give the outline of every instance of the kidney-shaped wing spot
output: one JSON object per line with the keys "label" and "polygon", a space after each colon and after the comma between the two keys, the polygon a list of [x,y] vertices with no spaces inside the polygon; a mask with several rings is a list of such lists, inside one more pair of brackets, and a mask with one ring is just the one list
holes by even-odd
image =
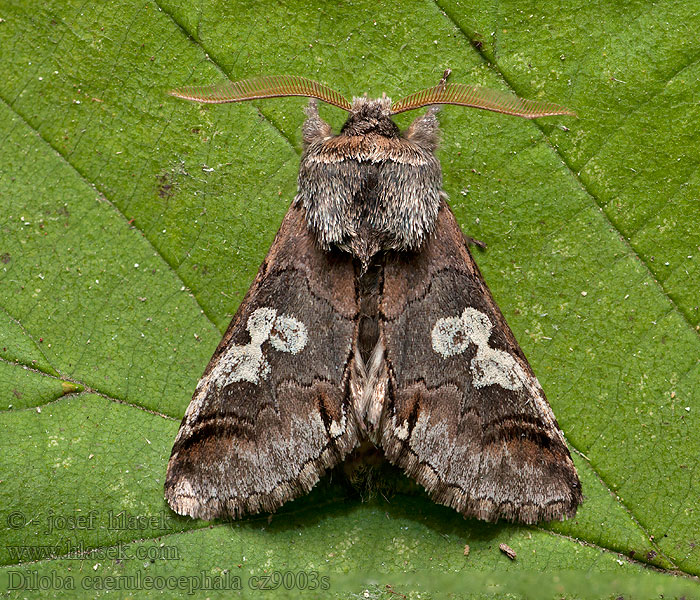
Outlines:
{"label": "kidney-shaped wing spot", "polygon": [[510,390],[519,390],[529,383],[536,383],[535,377],[528,377],[517,361],[511,354],[491,347],[488,342],[493,326],[487,315],[471,307],[466,307],[460,318],[452,317],[438,319],[431,333],[433,349],[444,357],[463,353],[471,343],[477,346],[476,354],[470,363],[474,387],[479,388],[491,385],[497,385]]}

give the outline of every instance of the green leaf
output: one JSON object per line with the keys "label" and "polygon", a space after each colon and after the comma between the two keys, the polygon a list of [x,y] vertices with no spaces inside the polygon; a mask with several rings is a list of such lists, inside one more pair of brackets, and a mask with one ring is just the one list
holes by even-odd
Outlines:
{"label": "green leaf", "polygon": [[[0,473],[0,578],[18,594],[59,595],[69,576],[87,598],[124,576],[142,577],[129,595],[151,592],[143,576],[239,575],[249,589],[251,577],[286,571],[330,577],[336,597],[395,597],[389,589],[412,596],[523,597],[532,589],[573,597],[699,595],[693,576],[700,575],[700,483],[696,475],[700,444],[700,327],[699,146],[700,14],[692,4],[613,1],[599,4],[422,2],[285,3],[70,2],[0,3],[0,45],[6,67],[0,86],[0,419],[2,430]],[[535,527],[476,523],[415,494],[361,502],[331,480],[272,516],[212,525],[175,516],[163,501],[162,488],[169,451],[194,386],[260,265],[295,191],[305,100],[283,99],[224,106],[199,106],[167,97],[170,87],[270,74],[298,74],[319,80],[345,94],[400,97],[436,83],[445,67],[453,68],[452,81],[483,85],[566,105],[580,116],[529,121],[450,106],[441,111],[444,186],[464,231],[489,246],[475,257],[542,384],[569,442],[584,486],[585,501],[574,520]],[[323,106],[322,113],[338,130],[344,113]],[[512,562],[497,549],[502,542],[517,550]]]}

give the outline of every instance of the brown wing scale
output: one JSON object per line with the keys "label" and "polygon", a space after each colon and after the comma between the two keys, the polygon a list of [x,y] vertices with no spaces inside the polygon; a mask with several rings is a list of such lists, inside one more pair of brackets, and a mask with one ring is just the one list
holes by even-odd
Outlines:
{"label": "brown wing scale", "polygon": [[309,491],[325,470],[340,462],[357,443],[357,425],[350,406],[350,362],[357,310],[352,259],[346,254],[319,251],[309,233],[300,207],[291,206],[252,287],[246,295],[196,389],[174,445],[167,472],[165,491],[167,501],[177,513],[205,519],[275,510],[286,501]]}
{"label": "brown wing scale", "polygon": [[540,386],[472,258],[463,235],[448,206],[443,201],[434,235],[418,253],[386,257],[380,309],[381,342],[384,346],[389,382],[378,436],[387,458],[424,486],[435,501],[453,507],[461,513],[489,521],[503,519],[530,523],[573,516],[581,499],[580,483],[562,434]]}

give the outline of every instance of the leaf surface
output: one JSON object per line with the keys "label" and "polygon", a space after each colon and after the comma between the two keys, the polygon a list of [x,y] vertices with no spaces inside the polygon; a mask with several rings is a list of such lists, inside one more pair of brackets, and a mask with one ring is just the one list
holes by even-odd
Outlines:
{"label": "leaf surface", "polygon": [[[435,2],[283,3],[185,3],[100,1],[1,4],[0,39],[6,70],[0,86],[0,419],[2,426],[0,485],[1,576],[29,568],[43,574],[105,575],[235,570],[245,577],[280,570],[367,574],[365,583],[348,584],[356,593],[376,572],[378,598],[405,573],[484,575],[499,569],[526,580],[531,573],[628,574],[647,591],[694,584],[700,570],[697,458],[700,454],[699,217],[699,13],[692,3],[467,3],[451,0]],[[475,258],[538,376],[571,446],[584,486],[585,501],[574,520],[531,528],[470,522],[418,495],[362,503],[329,481],[273,518],[210,525],[176,517],[162,500],[162,485],[171,445],[196,382],[261,263],[295,191],[304,100],[284,99],[206,108],[167,97],[168,88],[262,75],[296,74],[322,81],[344,94],[400,97],[435,84],[448,66],[455,82],[478,84],[564,105],[580,115],[531,121],[448,106],[441,111],[444,186],[464,231],[489,246]],[[181,558],[115,559],[106,548],[173,546]],[[338,130],[342,111],[322,106],[322,113]],[[99,552],[77,561],[65,556],[75,547]],[[502,541],[517,550],[514,563],[497,550]],[[396,117],[406,127],[413,114]]]}

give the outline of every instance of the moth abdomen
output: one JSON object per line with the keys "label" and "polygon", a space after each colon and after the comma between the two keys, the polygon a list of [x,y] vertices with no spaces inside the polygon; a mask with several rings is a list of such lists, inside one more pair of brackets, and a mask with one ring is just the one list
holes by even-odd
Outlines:
{"label": "moth abdomen", "polygon": [[371,356],[379,340],[379,305],[381,289],[382,265],[376,262],[363,272],[360,269],[356,276],[358,295],[360,301],[358,323],[357,346],[364,364],[368,364]]}

